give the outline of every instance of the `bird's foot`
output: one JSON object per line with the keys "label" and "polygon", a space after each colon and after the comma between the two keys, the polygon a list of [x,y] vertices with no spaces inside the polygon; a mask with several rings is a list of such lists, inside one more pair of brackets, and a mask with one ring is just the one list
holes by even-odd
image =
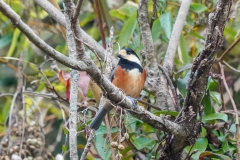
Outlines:
{"label": "bird's foot", "polygon": [[137,100],[135,98],[128,96],[127,96],[132,102],[134,109],[133,107],[134,110],[138,108]]}

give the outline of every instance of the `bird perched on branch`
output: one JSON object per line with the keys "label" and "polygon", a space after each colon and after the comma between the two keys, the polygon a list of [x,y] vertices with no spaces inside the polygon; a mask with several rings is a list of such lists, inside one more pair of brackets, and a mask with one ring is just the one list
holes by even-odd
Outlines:
{"label": "bird perched on branch", "polygon": [[[128,48],[125,48],[121,50],[120,51],[117,55],[120,59],[117,66],[116,66],[111,75],[110,79],[113,84],[117,87],[121,89],[126,95],[127,96],[134,98],[138,98],[138,97],[144,86],[144,85],[146,78],[146,71],[142,66],[140,61],[137,55],[132,49]],[[90,128],[93,129],[97,130],[100,126],[105,116],[113,107],[109,102],[107,102],[102,106],[100,106],[100,108],[90,125]]]}

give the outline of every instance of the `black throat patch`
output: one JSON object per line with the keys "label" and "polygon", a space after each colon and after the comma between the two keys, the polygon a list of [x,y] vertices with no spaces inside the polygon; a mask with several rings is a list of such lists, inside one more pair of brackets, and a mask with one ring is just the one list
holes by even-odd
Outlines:
{"label": "black throat patch", "polygon": [[118,65],[122,67],[123,69],[127,70],[138,69],[142,74],[143,70],[142,66],[135,62],[130,61],[126,59],[120,59]]}

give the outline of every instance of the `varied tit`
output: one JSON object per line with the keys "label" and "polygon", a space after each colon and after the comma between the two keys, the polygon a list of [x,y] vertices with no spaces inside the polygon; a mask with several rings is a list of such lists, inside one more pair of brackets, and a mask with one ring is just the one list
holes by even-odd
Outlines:
{"label": "varied tit", "polygon": [[[117,87],[121,89],[126,95],[127,96],[129,96],[133,98],[138,98],[144,86],[144,85],[146,78],[146,71],[142,66],[140,61],[137,55],[132,49],[128,48],[123,48],[117,55],[120,59],[117,66],[116,66],[111,75],[110,79],[113,84]],[[90,128],[93,129],[97,130],[100,126],[105,116],[113,107],[112,105],[107,102],[102,106],[100,106],[100,108],[90,125]]]}

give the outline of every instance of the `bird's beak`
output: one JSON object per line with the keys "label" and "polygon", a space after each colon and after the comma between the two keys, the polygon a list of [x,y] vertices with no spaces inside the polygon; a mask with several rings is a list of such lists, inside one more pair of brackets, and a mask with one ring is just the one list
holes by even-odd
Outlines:
{"label": "bird's beak", "polygon": [[117,56],[117,57],[122,58],[122,55],[118,53]]}
{"label": "bird's beak", "polygon": [[126,51],[124,50],[120,50],[118,54],[117,55],[118,57],[124,59],[125,55],[126,55]]}

